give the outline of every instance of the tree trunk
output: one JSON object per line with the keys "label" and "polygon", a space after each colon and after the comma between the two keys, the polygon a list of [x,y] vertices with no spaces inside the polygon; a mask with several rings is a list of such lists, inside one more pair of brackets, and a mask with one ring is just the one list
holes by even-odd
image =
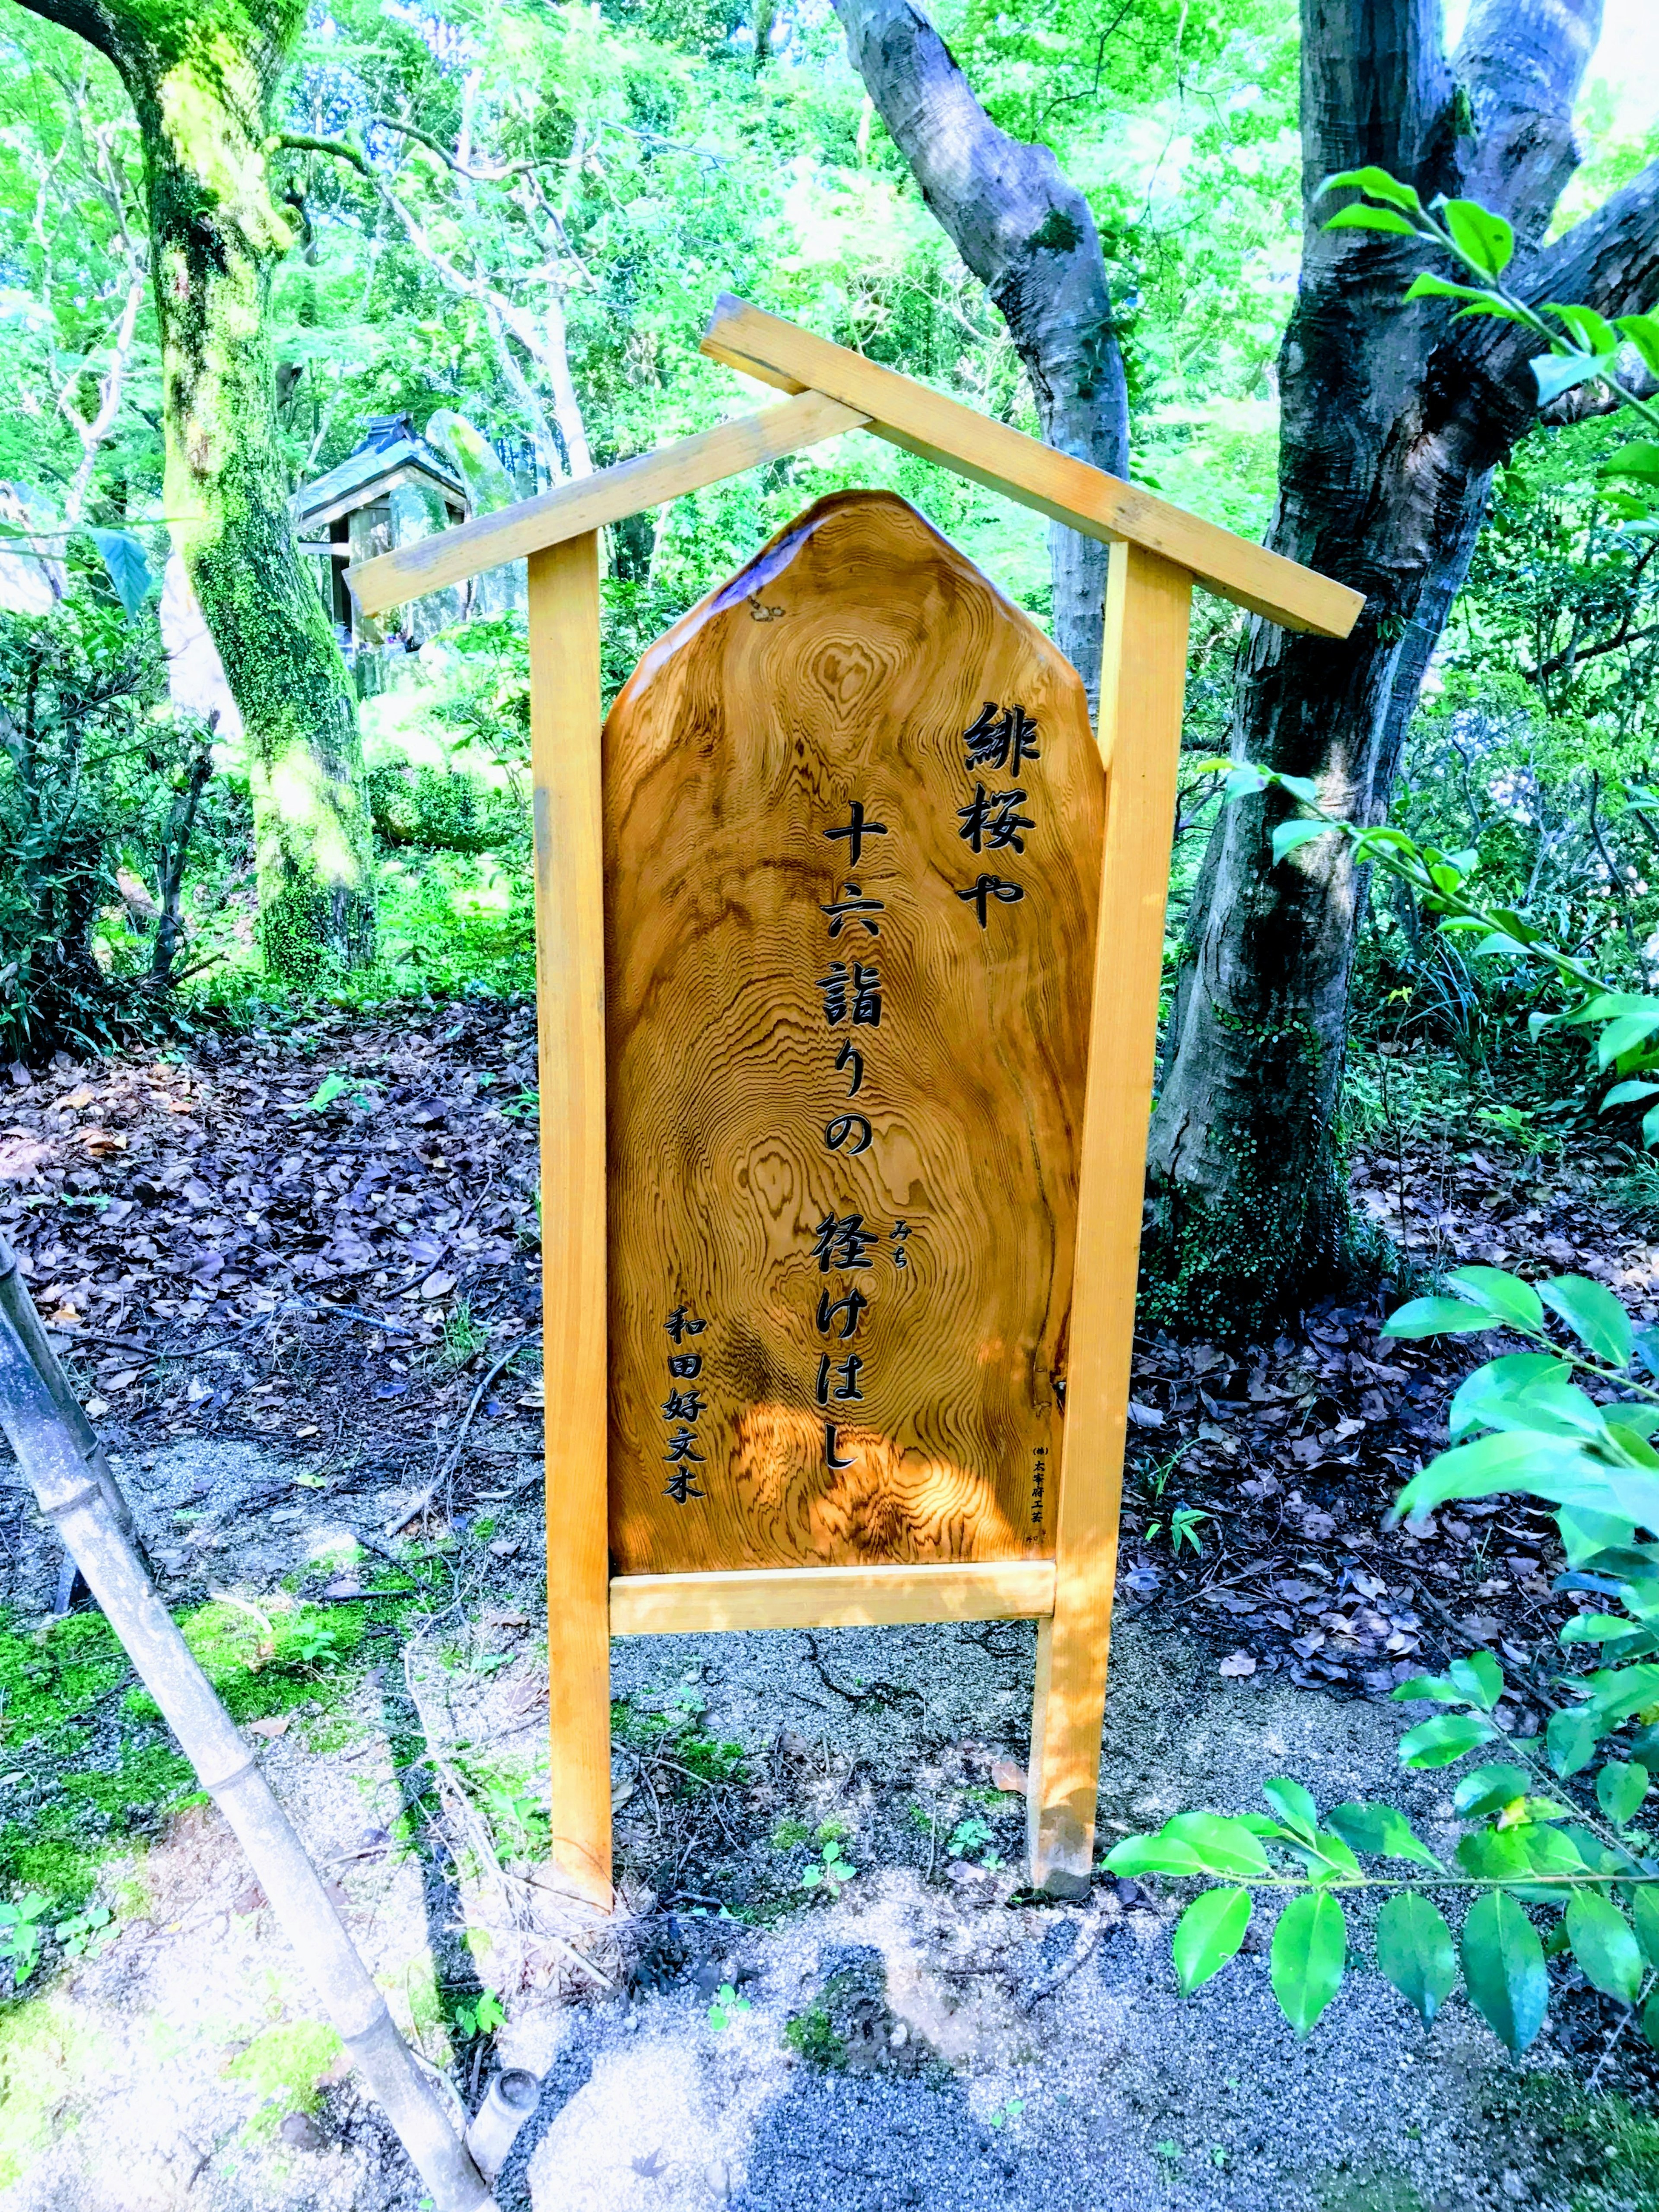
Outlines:
{"label": "tree trunk", "polygon": [[[1513,278],[1532,300],[1587,301],[1609,316],[1650,307],[1659,276],[1659,166],[1547,252],[1538,246],[1576,160],[1571,106],[1600,27],[1601,0],[1477,0],[1451,66],[1441,53],[1438,0],[1303,0],[1304,272],[1280,357],[1283,456],[1272,547],[1364,591],[1368,604],[1351,638],[1331,643],[1253,623],[1243,655],[1234,733],[1236,756],[1316,779],[1324,806],[1369,824],[1385,816],[1407,723],[1484,520],[1492,472],[1537,417],[1528,357],[1538,343],[1510,325],[1452,322],[1440,302],[1400,303],[1423,248],[1372,233],[1319,229],[1338,201],[1316,196],[1332,172],[1374,162],[1433,194],[1476,198],[1509,216],[1518,235]],[[1343,1252],[1346,1221],[1330,1141],[1340,1089],[1358,892],[1348,846],[1321,840],[1273,866],[1269,837],[1287,802],[1272,793],[1226,807],[1214,833],[1191,915],[1153,1128],[1144,1289],[1155,1315],[1203,1329],[1257,1330],[1330,1277]]]}
{"label": "tree trunk", "polygon": [[[1003,316],[1033,386],[1043,440],[1120,477],[1127,474],[1128,434],[1127,387],[1098,235],[1087,200],[1062,173],[1050,149],[1015,140],[991,123],[943,40],[910,0],[834,0],[854,64],[921,190],[925,201]],[[1104,602],[1106,546],[1054,525],[1050,534],[1054,636],[1084,678],[1092,712],[1097,703]]]}
{"label": "tree trunk", "polygon": [[280,71],[305,19],[295,0],[258,9],[251,0],[136,6],[124,0],[26,0],[38,13],[90,40],[114,63],[133,101],[144,147],[151,248],[163,357],[167,516],[245,723],[255,827],[263,943],[267,966],[286,980],[307,984],[331,964],[363,963],[374,949],[373,839],[363,782],[355,696],[325,608],[296,552],[276,434],[274,380],[266,325],[270,271],[291,240],[268,191],[264,150]]}

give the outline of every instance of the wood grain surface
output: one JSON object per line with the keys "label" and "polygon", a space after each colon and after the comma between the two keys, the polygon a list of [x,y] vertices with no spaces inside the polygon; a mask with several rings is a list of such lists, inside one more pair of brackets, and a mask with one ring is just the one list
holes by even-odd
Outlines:
{"label": "wood grain surface", "polygon": [[1009,1559],[1052,1555],[1103,828],[1103,773],[1078,675],[1036,628],[902,500],[857,492],[822,501],[652,647],[614,706],[605,731],[611,1551],[618,1574],[802,1565]]}

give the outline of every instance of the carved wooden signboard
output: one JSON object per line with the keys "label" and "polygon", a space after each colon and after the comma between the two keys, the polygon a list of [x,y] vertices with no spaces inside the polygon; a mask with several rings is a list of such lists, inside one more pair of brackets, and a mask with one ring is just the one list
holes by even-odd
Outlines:
{"label": "carved wooden signboard", "polygon": [[605,737],[611,1548],[615,1572],[1049,1557],[1065,1379],[1103,819],[1103,772],[1080,680],[1066,659],[957,551],[895,495],[852,492],[819,501],[652,648],[611,710]]}
{"label": "carved wooden signboard", "polygon": [[[351,569],[349,586],[369,613],[527,555],[539,1022],[553,1866],[602,1911],[612,1904],[609,1645],[613,1634],[1000,1619],[1037,1622],[1026,1853],[1032,1886],[1079,1895],[1090,1881],[1155,1030],[1191,592],[1195,581],[1268,621],[1339,639],[1359,614],[1360,595],[788,323],[722,297],[702,351],[793,397]],[[601,531],[625,516],[861,429],[1109,544],[1097,745],[1078,676],[1039,631],[907,505],[885,493],[844,494],[815,506],[650,650],[600,729]]]}

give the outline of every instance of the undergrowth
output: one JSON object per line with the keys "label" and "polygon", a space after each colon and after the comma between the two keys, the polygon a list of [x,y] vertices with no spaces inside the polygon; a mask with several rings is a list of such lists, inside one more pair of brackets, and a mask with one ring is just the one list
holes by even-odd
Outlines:
{"label": "undergrowth", "polygon": [[[42,1891],[56,1906],[79,1903],[92,1892],[102,1862],[157,1830],[164,1820],[199,1796],[193,1774],[100,1613],[88,1612],[33,1625],[0,1607],[0,1897],[17,1889]],[[428,1602],[426,1582],[418,1562],[410,1571],[386,1570],[398,1595],[352,1608],[319,1607],[278,1592],[255,1603],[215,1597],[179,1617],[184,1637],[238,1725],[313,1709],[326,1729],[331,1707],[354,1687],[410,1608]]]}

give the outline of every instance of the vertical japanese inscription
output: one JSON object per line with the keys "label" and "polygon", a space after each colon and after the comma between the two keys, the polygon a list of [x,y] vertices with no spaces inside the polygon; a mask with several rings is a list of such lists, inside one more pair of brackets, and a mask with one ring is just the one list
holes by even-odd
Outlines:
{"label": "vertical japanese inscription", "polygon": [[1101,773],[1079,680],[1050,645],[915,514],[889,495],[844,495],[822,503],[651,650],[613,708],[605,735],[612,1557],[618,1572],[799,1563],[1042,1556],[1053,1522],[1044,1473],[1059,1438],[1102,811]]}

